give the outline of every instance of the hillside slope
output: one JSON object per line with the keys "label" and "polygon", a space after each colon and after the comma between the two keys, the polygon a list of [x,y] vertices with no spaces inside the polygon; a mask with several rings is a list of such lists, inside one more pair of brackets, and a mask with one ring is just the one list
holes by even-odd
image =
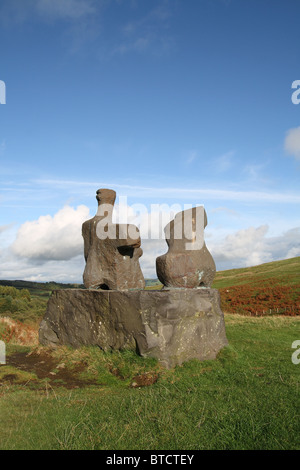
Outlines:
{"label": "hillside slope", "polygon": [[[220,289],[222,308],[224,312],[256,315],[277,314],[300,315],[300,257],[267,263],[252,267],[222,271],[217,272],[212,288]],[[52,291],[56,289],[73,288],[83,288],[83,286],[78,284],[65,284],[53,282],[43,283],[24,281],[0,281],[0,286],[12,286],[18,289],[28,289],[33,296],[48,298]],[[161,289],[162,285],[157,279],[146,279],[146,289]]]}
{"label": "hillside slope", "polygon": [[65,289],[74,288],[84,288],[83,284],[69,284],[59,283],[52,281],[43,283],[39,282],[19,280],[0,280],[0,286],[8,286],[13,287],[17,289],[28,289],[30,293],[34,295],[41,296],[49,297],[49,296],[53,290]]}
{"label": "hillside slope", "polygon": [[217,273],[212,287],[219,289],[221,295],[222,309],[228,312],[254,315],[277,314],[300,315],[300,257],[290,259],[272,262],[248,268],[223,271]]}
{"label": "hillside slope", "polygon": [[222,288],[231,286],[255,283],[259,281],[275,280],[276,282],[280,280],[281,285],[292,285],[300,283],[300,257],[297,257],[289,259],[271,262],[252,267],[222,271],[217,272],[213,285],[214,288]]}

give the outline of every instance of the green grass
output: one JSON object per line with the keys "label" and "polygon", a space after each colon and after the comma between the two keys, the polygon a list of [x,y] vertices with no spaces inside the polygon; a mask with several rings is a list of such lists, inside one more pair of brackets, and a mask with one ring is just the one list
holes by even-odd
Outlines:
{"label": "green grass", "polygon": [[263,282],[271,280],[280,280],[280,284],[284,286],[287,285],[299,285],[300,281],[300,257],[297,257],[289,259],[271,262],[252,267],[222,271],[217,272],[214,282],[212,287],[217,289],[224,288],[236,285],[240,285],[256,283],[261,281]]}
{"label": "green grass", "polygon": [[20,280],[0,280],[0,286],[8,286],[13,287],[20,290],[23,289],[27,289],[30,293],[30,294],[42,297],[50,297],[52,290],[57,290],[69,288],[81,288],[85,287],[81,284],[73,284],[59,283],[52,281],[43,283],[39,282],[28,281]]}
{"label": "green grass", "polygon": [[[50,354],[54,362],[50,375],[40,379],[35,371],[22,370],[10,364],[0,367],[0,449],[74,449],[143,450],[250,449],[300,449],[299,413],[300,409],[299,396],[300,366],[291,362],[293,340],[300,340],[300,318],[275,316],[258,318],[225,314],[225,320],[229,346],[221,351],[216,360],[201,362],[194,360],[168,371],[164,369],[153,359],[143,359],[131,351],[105,353],[95,347],[85,347],[78,350],[63,347]],[[224,271],[217,273],[213,287],[218,288],[272,281],[297,288],[299,284],[300,257],[244,269]],[[36,324],[44,313],[50,289],[65,287],[51,283],[31,285],[23,281],[11,281],[11,287],[30,289],[31,301],[19,310],[8,312],[10,317],[28,324]],[[46,348],[34,348],[7,344],[8,356],[21,352],[50,353]],[[83,381],[92,381],[94,385],[85,385],[80,388],[67,388],[66,376],[60,375],[63,370]],[[132,388],[133,378],[144,374],[159,378],[149,387]],[[147,283],[149,288],[155,289],[161,286],[154,280]],[[0,324],[0,335],[5,326]]]}
{"label": "green grass", "polygon": [[5,316],[23,323],[34,323],[40,320],[45,312],[48,298],[45,298],[41,295],[30,294],[29,290],[24,288],[18,288],[11,286],[0,285],[0,318]]}
{"label": "green grass", "polygon": [[[61,387],[56,387],[27,373],[25,382],[22,371],[18,372],[18,383],[0,383],[0,412],[1,418],[0,449],[78,449],[143,450],[250,449],[299,449],[299,395],[300,365],[294,365],[291,360],[293,341],[300,339],[300,319],[288,317],[251,318],[234,315],[225,315],[226,328],[229,346],[222,350],[216,360],[201,362],[193,360],[171,370],[164,370],[153,359],[145,360],[128,351],[105,353],[96,348],[82,348],[75,351],[65,347],[52,354],[69,368],[78,362],[85,363],[84,376],[95,378],[99,384],[71,390]],[[133,377],[144,372],[158,373],[159,377],[156,383],[148,387],[134,388],[130,387]],[[6,373],[14,374],[13,366],[0,366],[0,374]],[[13,351],[8,348],[10,354],[19,350],[15,345]]]}

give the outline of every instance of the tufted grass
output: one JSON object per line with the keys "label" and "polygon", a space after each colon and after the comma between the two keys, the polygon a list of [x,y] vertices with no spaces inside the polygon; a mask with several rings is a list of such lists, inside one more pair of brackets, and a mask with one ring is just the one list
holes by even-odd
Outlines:
{"label": "tufted grass", "polygon": [[[64,347],[50,353],[44,349],[8,345],[9,356],[18,352],[49,353],[53,360],[53,379],[46,378],[40,379],[34,372],[18,370],[11,365],[0,366],[0,449],[4,449],[117,450],[132,450],[263,449],[299,449],[299,392],[300,366],[292,363],[292,343],[300,338],[300,318],[288,317],[255,318],[236,315],[225,315],[227,336],[230,345],[222,350],[215,361],[200,362],[193,360],[171,370],[164,370],[152,359],[146,360],[129,351],[106,353],[96,348],[83,348],[75,351]],[[70,371],[76,371],[78,363],[85,364],[84,370],[80,369],[80,378],[92,378],[96,383],[78,388],[65,388],[59,380],[55,383],[55,375],[62,365]],[[159,379],[150,386],[132,388],[133,378],[147,373]],[[9,375],[13,380],[4,380]]]}

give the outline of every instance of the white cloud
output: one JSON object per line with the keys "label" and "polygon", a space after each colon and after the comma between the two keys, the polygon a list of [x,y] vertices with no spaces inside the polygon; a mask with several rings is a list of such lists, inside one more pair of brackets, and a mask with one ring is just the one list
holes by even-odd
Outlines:
{"label": "white cloud", "polygon": [[150,10],[145,15],[126,23],[122,28],[122,37],[118,39],[118,43],[113,49],[113,54],[122,54],[134,52],[140,53],[149,52],[155,55],[161,56],[169,52],[173,45],[173,39],[168,32],[169,25],[169,21],[172,15],[172,7],[168,0],[164,0],[157,8],[151,8],[151,2],[149,2]]}
{"label": "white cloud", "polygon": [[60,19],[78,19],[94,13],[95,9],[94,2],[91,0],[36,0],[36,4],[35,6],[39,14],[43,16]]}
{"label": "white cloud", "polygon": [[[59,282],[82,282],[82,274],[84,269],[83,242],[81,231],[82,223],[90,217],[89,210],[86,206],[82,205],[75,208],[66,205],[53,216],[48,215],[39,217],[36,221],[28,221],[21,225],[12,244],[7,239],[6,248],[0,252],[1,279],[22,279],[44,281],[55,280]],[[251,266],[275,260],[283,259],[300,256],[300,227],[293,228],[277,236],[267,237],[269,225],[262,225],[258,227],[251,227],[223,236],[218,230],[209,237],[205,236],[209,249],[213,256],[218,270]],[[140,262],[145,278],[156,278],[156,258],[167,252],[168,248],[162,231],[167,223],[173,216],[167,206],[151,213],[152,224],[149,225],[149,213],[140,211],[137,206],[130,207],[125,204],[115,206],[115,221],[121,223],[133,223],[140,226],[143,253]],[[12,231],[10,226],[0,226],[0,232],[4,238],[5,233],[10,234],[9,239],[12,240],[15,235]],[[155,217],[162,211],[159,224]],[[149,239],[149,226],[151,229],[152,239]]]}
{"label": "white cloud", "polygon": [[106,5],[105,0],[1,0],[0,5],[0,24],[10,27],[30,21],[37,21],[44,24],[56,22],[61,22],[61,27],[59,34],[64,33],[64,44],[70,53],[75,53],[88,44],[94,42],[98,36],[100,28],[99,25],[103,8]]}
{"label": "white cloud", "polygon": [[6,224],[8,225],[4,225],[0,226],[0,234],[6,231],[12,227],[12,224]]}
{"label": "white cloud", "polygon": [[214,170],[218,172],[218,173],[222,173],[227,171],[232,167],[233,163],[233,158],[235,154],[235,151],[231,150],[220,156],[215,159],[213,164],[214,168]]}
{"label": "white cloud", "polygon": [[35,221],[29,221],[22,224],[18,231],[16,239],[12,246],[13,254],[34,260],[40,262],[47,260],[69,260],[83,252],[83,240],[81,234],[81,227],[83,222],[89,218],[89,210],[86,206],[82,205],[75,209],[69,206],[65,206],[52,217],[49,215],[40,217]]}
{"label": "white cloud", "polygon": [[291,258],[300,256],[300,246],[296,246],[298,247],[292,247],[288,252],[286,258]]}
{"label": "white cloud", "polygon": [[3,0],[0,8],[1,16],[1,21],[22,23],[30,19],[35,14],[39,15],[41,19],[61,19],[78,20],[93,14],[95,11],[95,0],[12,0]]}
{"label": "white cloud", "polygon": [[296,160],[300,160],[300,127],[296,127],[298,128],[293,128],[288,131],[285,140],[285,149],[288,154],[295,157]]}
{"label": "white cloud", "polygon": [[263,246],[263,241],[268,229],[268,225],[264,225],[257,228],[251,227],[247,229],[241,230],[233,234],[228,235],[220,244],[219,246],[213,246],[212,252],[216,262],[228,261],[234,264],[238,263],[242,266],[250,266],[254,264],[259,264],[264,262],[265,258],[269,256],[269,253],[264,253]]}
{"label": "white cloud", "polygon": [[270,165],[270,160],[263,159],[265,160],[261,163],[254,163],[256,162],[246,164],[243,170],[243,174],[245,175],[247,184],[256,185],[257,188],[260,185],[267,186],[271,182],[269,176],[270,172],[268,169],[269,163]]}
{"label": "white cloud", "polygon": [[[300,256],[300,228],[294,228],[276,237],[267,237],[268,229],[268,225],[264,225],[257,227],[251,227],[247,229],[238,231],[229,235],[221,240],[217,242],[213,239],[209,239],[208,249],[212,254],[217,266],[217,270],[254,266],[267,262]],[[146,278],[156,278],[156,258],[161,255],[167,252],[168,248],[165,240],[143,240],[142,246],[144,253],[140,260],[141,267]]]}
{"label": "white cloud", "polygon": [[107,181],[97,182],[62,180],[51,180],[35,179],[32,183],[57,190],[61,189],[69,191],[69,194],[73,192],[78,195],[79,193],[86,195],[90,194],[91,188],[100,187],[105,187],[114,189],[118,192],[125,191],[128,197],[154,197],[163,199],[170,198],[177,200],[187,199],[198,200],[200,204],[202,200],[222,200],[244,202],[274,203],[276,202],[298,204],[300,201],[300,193],[296,192],[292,193],[286,192],[249,191],[235,190],[208,188],[207,189],[176,187],[156,187],[132,185],[121,184]]}
{"label": "white cloud", "polygon": [[294,228],[276,237],[266,237],[268,230],[268,225],[263,225],[256,228],[252,227],[247,229],[241,230],[229,235],[217,244],[213,241],[209,241],[211,246],[210,250],[214,258],[219,270],[225,269],[254,266],[267,262],[294,257],[300,255],[300,228]]}
{"label": "white cloud", "polygon": [[140,259],[140,263],[143,274],[145,278],[157,278],[156,269],[156,258],[167,252],[168,248],[165,240],[152,240],[146,239],[148,240],[142,240],[142,244],[143,254]]}
{"label": "white cloud", "polygon": [[186,158],[186,163],[189,164],[193,163],[197,158],[198,154],[196,150],[191,150],[188,154]]}
{"label": "white cloud", "polygon": [[15,279],[42,282],[48,282],[52,280],[65,283],[71,282],[78,283],[82,283],[82,274],[84,270],[84,259],[83,254],[69,260],[65,261],[62,260],[46,261],[42,263],[34,263],[33,260],[25,259],[15,255],[9,250],[4,253],[0,253],[0,264],[1,268],[0,275],[0,279],[11,280]]}
{"label": "white cloud", "polygon": [[[22,224],[17,232],[16,239],[12,245],[12,251],[15,255],[32,260],[34,262],[42,263],[49,260],[69,260],[83,252],[83,241],[81,233],[82,223],[90,217],[89,210],[86,206],[80,205],[75,209],[69,206],[66,206],[57,212],[53,217],[49,215],[42,216],[33,221],[28,221]],[[134,204],[130,206],[121,203],[115,205],[113,219],[114,223],[129,223],[137,225],[140,229],[141,238],[164,241],[164,228],[177,212],[183,209],[179,206],[155,205],[152,211],[148,212],[146,206],[139,204]],[[7,230],[11,226],[0,226],[0,232]]]}
{"label": "white cloud", "polygon": [[239,217],[239,213],[236,211],[227,207],[222,207],[222,206],[211,210],[211,213],[224,213],[231,216],[235,217]]}

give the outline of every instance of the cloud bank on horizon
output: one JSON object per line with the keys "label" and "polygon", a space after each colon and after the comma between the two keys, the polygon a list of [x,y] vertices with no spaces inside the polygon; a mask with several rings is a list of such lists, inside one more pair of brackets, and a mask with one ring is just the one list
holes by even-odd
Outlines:
{"label": "cloud bank on horizon", "polygon": [[[145,0],[2,0],[0,7],[0,41],[2,45],[0,79],[6,85],[6,104],[0,107],[0,278],[69,282],[81,282],[84,265],[81,224],[96,213],[95,191],[101,187],[113,188],[117,193],[116,216],[122,217],[126,211],[139,226],[143,237],[141,265],[146,278],[156,278],[155,258],[167,251],[166,242],[155,233],[151,240],[147,235],[150,208],[155,219],[160,214],[166,223],[171,216],[169,206],[204,205],[208,216],[205,240],[219,270],[249,266],[300,255],[299,179],[300,141],[300,103],[291,97],[300,95],[295,87],[299,79],[299,1],[272,2],[272,16],[268,0],[214,0],[188,0]],[[139,205],[148,209],[141,213]]]}
{"label": "cloud bank on horizon", "polygon": [[[62,282],[81,282],[81,275],[84,269],[83,248],[83,240],[81,234],[81,227],[83,222],[92,216],[87,206],[81,205],[76,208],[66,205],[53,216],[41,216],[38,220],[25,222],[18,228],[13,243],[0,253],[3,278],[8,279],[22,278],[30,280],[46,281],[53,279]],[[275,260],[300,256],[300,227],[290,229],[277,236],[268,236],[269,226],[265,224],[257,227],[250,227],[225,235],[218,239],[217,228],[207,229],[206,242],[212,254],[219,269],[247,267]],[[163,233],[163,229],[166,223],[174,217],[174,212],[164,212],[164,221],[158,233],[156,222],[163,212],[163,207],[156,213],[135,213],[131,207],[121,207],[117,205],[115,211],[118,215],[114,222],[136,222],[141,232],[143,255],[140,261],[142,269],[146,278],[156,278],[155,263],[155,258],[168,250]],[[2,226],[0,230],[0,235],[5,236],[5,232],[11,232],[12,226]],[[148,231],[150,226],[147,217],[152,218],[152,229],[150,237]],[[228,212],[227,208],[217,208],[215,212]],[[129,219],[121,215],[125,212],[130,214]]]}

